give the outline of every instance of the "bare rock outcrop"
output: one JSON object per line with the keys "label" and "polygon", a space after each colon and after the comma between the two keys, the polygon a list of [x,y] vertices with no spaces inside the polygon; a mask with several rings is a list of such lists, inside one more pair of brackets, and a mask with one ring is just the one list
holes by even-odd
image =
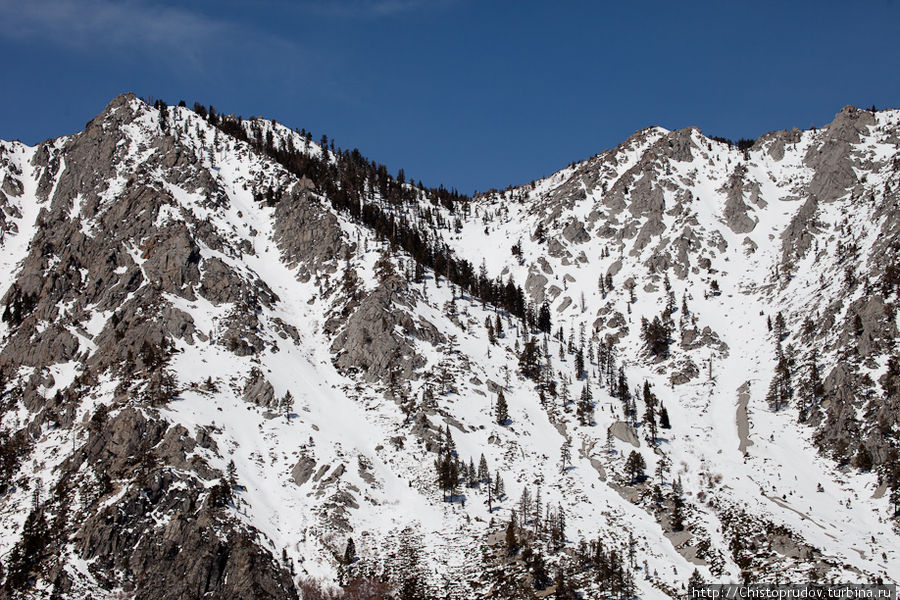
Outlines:
{"label": "bare rock outcrop", "polygon": [[750,233],[756,226],[757,221],[750,216],[750,208],[744,201],[744,191],[745,185],[744,176],[747,168],[740,164],[733,172],[721,191],[726,197],[723,214],[726,223],[733,232],[740,234]]}
{"label": "bare rock outcrop", "polygon": [[291,471],[291,478],[296,485],[301,486],[311,479],[315,470],[317,464],[315,459],[310,456],[303,456],[300,459]]}
{"label": "bare rock outcrop", "polygon": [[562,229],[562,234],[565,239],[571,243],[584,243],[590,240],[590,236],[585,229],[584,225],[581,221],[573,219]]}
{"label": "bare rock outcrop", "polygon": [[635,447],[640,447],[640,441],[633,427],[627,423],[622,421],[618,421],[610,424],[608,431],[608,435],[612,435],[621,441],[630,444]]}
{"label": "bare rock outcrop", "polygon": [[805,164],[814,169],[815,173],[809,185],[809,193],[825,203],[833,201],[843,195],[847,189],[858,182],[852,155],[852,145],[860,142],[860,133],[874,124],[874,115],[870,112],[847,106],[838,113],[833,121],[823,130],[821,142],[810,147],[804,159]]}
{"label": "bare rock outcrop", "polygon": [[243,390],[243,400],[263,407],[270,408],[274,406],[275,396],[274,388],[265,377],[261,370],[257,368],[253,368]]}
{"label": "bare rock outcrop", "polygon": [[795,214],[781,236],[782,240],[782,263],[786,269],[790,270],[804,256],[811,246],[815,233],[818,231],[816,217],[819,205],[818,199],[814,196],[810,196]]}
{"label": "bare rock outcrop", "polygon": [[536,268],[531,268],[525,282],[524,289],[527,294],[532,298],[535,304],[539,305],[546,299],[545,291],[548,281],[547,277],[539,272]]}
{"label": "bare rock outcrop", "polygon": [[335,216],[322,207],[310,191],[296,184],[287,192],[282,195],[275,208],[275,238],[284,258],[292,265],[300,266],[300,278],[305,281],[318,271],[334,272],[336,268],[335,260],[344,256],[345,243],[343,234]]}
{"label": "bare rock outcrop", "polygon": [[340,326],[331,346],[336,366],[344,371],[360,373],[367,381],[381,380],[386,382],[395,369],[403,378],[412,378],[415,370],[425,365],[425,359],[416,353],[411,340],[416,339],[435,345],[444,342],[444,336],[431,324],[424,320],[414,321],[407,311],[412,303],[405,281],[397,276],[392,276],[379,284],[374,290],[363,298],[342,325],[334,319],[331,326]]}

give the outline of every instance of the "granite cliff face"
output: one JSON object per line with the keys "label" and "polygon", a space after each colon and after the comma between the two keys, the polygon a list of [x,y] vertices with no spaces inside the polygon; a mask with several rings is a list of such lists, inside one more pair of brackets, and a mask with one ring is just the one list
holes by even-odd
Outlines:
{"label": "granite cliff face", "polygon": [[[309,581],[385,580],[405,594],[414,573],[419,591],[444,587],[463,597],[520,597],[542,583],[532,558],[498,558],[498,535],[515,512],[522,543],[566,572],[587,598],[606,588],[579,551],[579,539],[629,556],[623,572],[638,596],[675,596],[694,569],[713,580],[767,580],[776,575],[894,581],[900,569],[895,511],[900,503],[900,368],[896,351],[900,256],[900,112],[845,109],[821,131],[774,132],[741,149],[706,137],[698,130],[643,129],[621,145],[533,184],[449,203],[379,172],[378,188],[400,190],[391,202],[340,165],[349,157],[269,120],[221,120],[185,107],[152,106],[122,94],[79,133],[31,147],[0,141],[0,515],[1,597],[130,598],[297,598]],[[463,480],[442,490],[435,471],[448,456]],[[625,459],[633,451],[643,458],[649,479],[635,476]],[[405,240],[425,240],[427,255],[403,251]],[[505,302],[522,307],[520,319],[499,308]],[[500,391],[509,414],[498,418]],[[565,521],[563,538],[549,533]]]}

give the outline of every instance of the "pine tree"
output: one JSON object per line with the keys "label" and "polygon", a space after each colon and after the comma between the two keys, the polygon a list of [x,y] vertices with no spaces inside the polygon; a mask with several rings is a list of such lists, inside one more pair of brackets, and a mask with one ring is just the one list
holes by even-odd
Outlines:
{"label": "pine tree", "polygon": [[394,572],[395,578],[398,583],[398,599],[403,600],[423,600],[427,597],[425,579],[420,559],[421,551],[421,542],[412,528],[406,527],[400,534],[400,543],[394,558],[395,562]]}
{"label": "pine tree", "polygon": [[677,310],[676,306],[676,302],[674,294],[670,289],[667,294],[667,301],[666,306],[664,310],[664,314],[665,320],[671,322],[671,317]]}
{"label": "pine tree", "polygon": [[229,486],[233,488],[236,484],[236,467],[234,461],[230,460],[227,466],[226,475]]}
{"label": "pine tree", "polygon": [[625,414],[629,421],[631,421],[633,425],[637,426],[636,419],[637,411],[636,407],[636,403],[633,397],[630,394],[625,398],[624,405]]}
{"label": "pine tree", "polygon": [[25,520],[20,540],[13,548],[5,561],[6,573],[5,590],[21,590],[25,588],[33,569],[37,568],[43,555],[52,538],[50,529],[43,510],[32,510]]}
{"label": "pine tree", "polygon": [[156,109],[158,107],[160,119],[159,117],[160,130],[165,134],[168,130],[168,108],[165,102],[158,100],[156,104]]}
{"label": "pine tree", "polygon": [[560,390],[559,395],[562,408],[567,412],[569,411],[568,406],[570,400],[568,388],[568,384],[565,378],[563,377],[560,383]]}
{"label": "pine tree", "polygon": [[682,531],[684,528],[684,519],[682,507],[683,504],[681,498],[676,496],[673,500],[673,507],[671,519],[671,525],[674,532]]}
{"label": "pine tree", "polygon": [[656,416],[652,406],[647,406],[644,416],[644,421],[649,428],[649,436],[651,445],[655,445],[657,438],[657,429]]}
{"label": "pine tree", "polygon": [[519,366],[522,373],[527,378],[537,381],[540,373],[540,356],[535,341],[532,339],[525,342],[521,353],[519,357]]}
{"label": "pine tree", "polygon": [[537,326],[539,330],[545,333],[550,333],[552,327],[550,310],[547,302],[543,302],[538,313]]}
{"label": "pine tree", "polygon": [[583,375],[584,371],[584,360],[582,348],[578,348],[575,354],[574,362],[575,376],[577,379],[581,379]]}
{"label": "pine tree", "polygon": [[625,465],[625,472],[629,475],[631,483],[636,483],[644,478],[644,469],[646,468],[646,464],[641,454],[636,451],[632,450],[627,459]]}
{"label": "pine tree", "polygon": [[571,461],[571,453],[569,443],[566,439],[561,446],[560,452],[561,460],[561,471],[564,473]]}
{"label": "pine tree", "polygon": [[581,425],[590,425],[593,421],[593,404],[589,381],[585,379],[585,381],[577,407],[576,415]]}
{"label": "pine tree", "polygon": [[456,451],[455,441],[453,439],[452,434],[449,427],[449,423],[445,423],[445,426],[443,436],[443,442],[445,451],[449,454],[454,454]]}
{"label": "pine tree", "polygon": [[566,518],[564,509],[561,504],[557,505],[556,518],[556,527],[559,538],[560,549],[564,546],[566,538]]}
{"label": "pine tree", "polygon": [[35,477],[34,484],[32,494],[32,512],[38,512],[41,510],[42,502],[42,497],[43,483],[41,479]]}
{"label": "pine tree", "polygon": [[546,527],[549,533],[549,538],[550,546],[554,551],[559,552],[565,544],[565,515],[561,505],[557,505],[556,510],[550,510],[549,505],[547,512]]}
{"label": "pine tree", "polygon": [[487,462],[483,454],[481,454],[479,462],[477,476],[479,482],[485,482],[490,483],[490,475]]}
{"label": "pine tree", "polygon": [[521,518],[521,526],[524,528],[527,524],[529,516],[531,512],[532,500],[530,491],[526,484],[523,489],[519,504],[520,504],[519,510]]}
{"label": "pine tree", "polygon": [[824,393],[821,379],[819,374],[817,353],[814,347],[807,362],[806,376],[800,387],[799,396],[799,413],[798,417],[799,421],[804,422],[809,418],[811,412],[819,403]]}
{"label": "pine tree", "polygon": [[781,312],[778,312],[775,320],[773,329],[776,342],[780,342],[784,340],[785,334],[785,320]]}
{"label": "pine tree", "polygon": [[629,397],[629,393],[627,380],[624,372],[624,368],[620,365],[618,372],[618,379],[616,387],[617,394],[620,399],[625,403]]}
{"label": "pine tree", "polygon": [[550,578],[546,568],[546,564],[542,555],[539,550],[533,553],[530,563],[530,568],[534,587],[538,590],[543,590],[550,584]]}
{"label": "pine tree", "polygon": [[649,383],[645,380],[643,388],[643,397],[645,408],[644,420],[650,430],[650,439],[651,445],[655,444],[657,436],[656,409],[657,399],[650,389]]}
{"label": "pine tree", "polygon": [[791,384],[791,374],[789,364],[790,360],[788,356],[779,351],[774,375],[769,387],[766,398],[771,408],[776,412],[788,404],[793,394],[793,390]]}
{"label": "pine tree", "polygon": [[287,421],[290,422],[291,415],[293,411],[294,401],[293,397],[289,389],[285,394],[281,401],[281,407]]}
{"label": "pine tree", "polygon": [[671,426],[667,410],[665,406],[661,406],[660,413],[660,428],[665,429],[671,429]]}
{"label": "pine tree", "polygon": [[516,535],[516,524],[515,515],[513,514],[508,522],[505,535],[506,549],[508,555],[511,556],[515,554],[518,550],[518,541]]}
{"label": "pine tree", "polygon": [[699,571],[695,568],[689,579],[687,583],[688,598],[692,598],[695,597],[694,592],[695,589],[699,590],[706,584]]}
{"label": "pine tree", "polygon": [[438,484],[444,495],[443,500],[452,500],[460,481],[460,465],[458,459],[448,451],[445,450],[440,452],[435,462],[436,477]]}
{"label": "pine tree", "polygon": [[497,423],[501,425],[506,425],[509,419],[507,402],[506,401],[502,389],[499,389],[495,409],[495,418]]}
{"label": "pine tree", "polygon": [[655,472],[660,484],[665,484],[665,476],[669,470],[670,462],[667,456],[661,453],[657,461],[657,466]]}
{"label": "pine tree", "polygon": [[615,451],[613,439],[613,436],[608,429],[604,445],[604,450],[607,454],[611,454]]}
{"label": "pine tree", "polygon": [[345,565],[349,565],[353,563],[356,559],[356,551],[354,542],[352,537],[348,537],[343,557],[343,562]]}
{"label": "pine tree", "polygon": [[641,326],[641,337],[644,342],[647,349],[652,356],[657,357],[664,357],[668,356],[671,339],[671,327],[666,319],[660,319],[657,315],[651,322],[642,317]]}

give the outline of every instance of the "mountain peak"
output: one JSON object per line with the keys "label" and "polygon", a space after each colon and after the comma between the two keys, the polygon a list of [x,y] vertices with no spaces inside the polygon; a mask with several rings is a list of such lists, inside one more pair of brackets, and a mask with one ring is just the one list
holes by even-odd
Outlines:
{"label": "mountain peak", "polygon": [[187,108],[151,106],[125,93],[113,99],[83,132],[35,147],[0,144],[0,555],[5,556],[0,597],[56,592],[77,600],[100,596],[297,598],[340,586],[437,596],[520,598],[556,589],[545,575],[549,564],[585,599],[612,593],[650,599],[675,598],[694,573],[710,581],[894,581],[900,572],[898,422],[897,306],[900,301],[898,118],[847,107],[823,130],[773,132],[748,145],[706,138],[697,128],[640,130],[616,147],[527,185],[470,198],[401,181],[356,152],[333,152],[273,121],[214,116]]}

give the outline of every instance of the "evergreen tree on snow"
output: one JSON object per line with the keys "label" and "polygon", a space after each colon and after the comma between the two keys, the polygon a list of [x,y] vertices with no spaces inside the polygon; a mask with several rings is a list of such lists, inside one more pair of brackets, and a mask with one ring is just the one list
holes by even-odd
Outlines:
{"label": "evergreen tree on snow", "polygon": [[294,399],[289,389],[281,401],[281,408],[284,414],[287,421],[290,422],[290,416],[293,411]]}
{"label": "evergreen tree on snow", "polygon": [[697,569],[695,568],[692,573],[688,580],[687,585],[688,597],[694,597],[694,593],[693,590],[702,588],[706,583]]}
{"label": "evergreen tree on snow", "polygon": [[487,462],[483,454],[481,454],[479,462],[477,475],[479,482],[486,482],[490,483],[490,475]]}
{"label": "evergreen tree on snow", "polygon": [[355,544],[352,538],[353,537],[349,537],[346,544],[343,559],[344,564],[347,565],[352,564],[356,559],[356,553]]}
{"label": "evergreen tree on snow", "polygon": [[565,472],[568,466],[571,462],[571,452],[568,440],[565,440],[562,444],[560,449],[561,465],[561,471]]}
{"label": "evergreen tree on snow", "polygon": [[578,403],[576,415],[581,425],[590,425],[593,421],[593,409],[592,394],[590,388],[590,382],[586,379],[583,386],[580,398]]}
{"label": "evergreen tree on snow", "polygon": [[644,469],[646,468],[646,464],[641,454],[634,450],[632,450],[627,459],[625,465],[625,472],[629,477],[631,483],[635,483],[644,478]]}
{"label": "evergreen tree on snow", "polygon": [[661,404],[660,413],[660,428],[665,429],[671,429],[671,426],[668,412],[665,406]]}
{"label": "evergreen tree on snow", "polygon": [[498,392],[495,409],[495,419],[498,424],[502,425],[506,425],[509,419],[508,408],[502,389],[499,389]]}

